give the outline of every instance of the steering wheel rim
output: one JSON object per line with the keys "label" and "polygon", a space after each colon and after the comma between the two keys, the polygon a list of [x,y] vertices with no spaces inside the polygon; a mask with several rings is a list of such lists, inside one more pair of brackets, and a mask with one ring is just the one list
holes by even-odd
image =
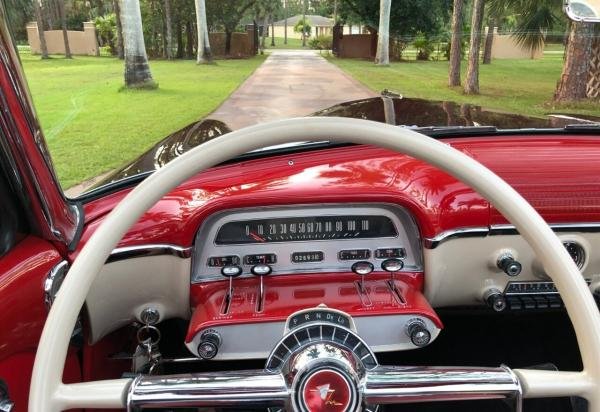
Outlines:
{"label": "steering wheel rim", "polygon": [[588,286],[558,238],[536,211],[514,189],[488,169],[472,158],[446,144],[405,128],[365,120],[330,117],[313,117],[282,120],[253,126],[223,135],[196,148],[169,163],[142,182],[119,203],[90,238],[74,262],[50,311],[42,333],[35,360],[29,396],[29,412],[54,411],[71,408],[94,407],[124,407],[124,397],[131,380],[119,379],[66,385],[61,382],[71,332],[93,281],[102,268],[108,256],[129,228],[164,195],[194,174],[241,154],[264,147],[310,139],[376,145],[423,160],[454,176],[478,192],[507,218],[530,245],[552,279],[560,293],[575,330],[584,367],[582,372],[559,372],[516,370],[526,397],[581,396],[588,400],[590,411],[600,412],[600,315]]}

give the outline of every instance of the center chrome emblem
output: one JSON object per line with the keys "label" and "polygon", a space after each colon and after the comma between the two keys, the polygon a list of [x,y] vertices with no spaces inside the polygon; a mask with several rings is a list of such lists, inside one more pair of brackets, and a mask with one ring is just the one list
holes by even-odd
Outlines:
{"label": "center chrome emblem", "polygon": [[354,399],[354,394],[349,379],[341,373],[332,369],[321,369],[307,377],[304,381],[301,392],[302,396],[302,402],[307,411],[314,412],[344,412],[349,411]]}

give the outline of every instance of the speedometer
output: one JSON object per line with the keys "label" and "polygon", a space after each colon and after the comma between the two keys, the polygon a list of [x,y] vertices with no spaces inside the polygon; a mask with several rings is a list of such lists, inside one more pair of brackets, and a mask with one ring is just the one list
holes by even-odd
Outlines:
{"label": "speedometer", "polygon": [[326,216],[292,217],[236,221],[229,222],[223,225],[219,230],[215,240],[216,245],[265,243],[270,242],[289,242],[315,240],[352,239],[390,237],[396,237],[398,233],[391,219],[386,216],[367,216],[344,215],[340,216]]}

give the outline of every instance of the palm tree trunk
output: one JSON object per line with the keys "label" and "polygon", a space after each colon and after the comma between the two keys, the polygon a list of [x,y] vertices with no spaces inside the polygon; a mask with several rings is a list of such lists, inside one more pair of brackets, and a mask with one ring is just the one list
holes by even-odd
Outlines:
{"label": "palm tree trunk", "polygon": [[586,90],[586,94],[588,98],[596,99],[600,99],[600,33],[597,31],[593,41],[592,50],[592,57],[590,61],[589,73],[587,86]]}
{"label": "palm tree trunk", "polygon": [[274,21],[272,13],[270,16],[271,22],[271,46],[273,47],[275,46],[274,33]]}
{"label": "palm tree trunk", "polygon": [[169,61],[173,59],[172,36],[172,22],[171,7],[170,0],[164,0],[165,17],[166,33],[166,46],[165,44],[166,57]]}
{"label": "palm tree trunk", "polygon": [[121,20],[121,14],[120,9],[119,0],[113,0],[113,8],[115,13],[116,21],[117,48],[117,55],[120,60],[124,59],[123,35]]}
{"label": "palm tree trunk", "polygon": [[555,91],[554,100],[558,102],[579,100],[586,98],[586,86],[588,79],[590,64],[590,60],[592,56],[592,42],[593,24],[589,23],[585,23],[571,22],[571,28],[566,50],[566,56],[560,80]]}
{"label": "palm tree trunk", "polygon": [[57,4],[59,11],[62,29],[63,37],[65,52],[65,58],[70,59],[72,58],[68,36],[67,27],[67,23],[65,9],[64,0],[57,0]]}
{"label": "palm tree trunk", "polygon": [[212,63],[212,55],[210,45],[209,35],[207,23],[205,0],[195,0],[197,23],[197,36],[198,40],[197,57],[197,63],[201,64]]}
{"label": "palm tree trunk", "polygon": [[454,0],[452,23],[452,32],[450,48],[449,76],[448,85],[451,87],[456,86],[460,86],[461,82],[460,71],[462,55],[462,13],[464,0]]}
{"label": "palm tree trunk", "polygon": [[484,5],[484,0],[474,0],[472,18],[469,57],[465,86],[464,91],[467,94],[479,94],[479,60],[480,48],[482,37],[482,29]]}
{"label": "palm tree trunk", "polygon": [[49,59],[47,45],[44,30],[44,26],[42,16],[42,12],[40,3],[38,0],[34,0],[34,6],[37,24],[38,30],[39,42],[40,40],[41,58],[44,59]]}
{"label": "palm tree trunk", "polygon": [[122,0],[121,9],[121,22],[123,30],[125,68],[124,78],[126,87],[139,88],[153,88],[158,87],[153,80],[148,62],[144,39],[139,0]]}
{"label": "palm tree trunk", "polygon": [[192,21],[187,21],[186,24],[186,57],[189,58],[193,58],[194,56],[194,34],[193,25]]}
{"label": "palm tree trunk", "polygon": [[306,9],[307,7],[306,0],[303,0],[303,19],[302,38],[302,47],[306,47]]}
{"label": "palm tree trunk", "polygon": [[494,33],[496,22],[494,18],[488,18],[488,32],[486,36],[485,42],[484,53],[482,63],[485,64],[491,64],[492,52],[493,45]]}
{"label": "palm tree trunk", "polygon": [[268,16],[266,12],[263,21],[262,31],[261,42],[261,51],[264,52],[265,46],[265,40],[267,35],[268,25]]}
{"label": "palm tree trunk", "polygon": [[389,28],[391,4],[391,0],[380,0],[380,14],[378,33],[378,37],[377,50],[375,60],[375,64],[385,66],[389,65]]}
{"label": "palm tree trunk", "polygon": [[287,23],[288,13],[287,4],[289,0],[284,0],[284,44],[288,45],[287,33],[288,27]]}

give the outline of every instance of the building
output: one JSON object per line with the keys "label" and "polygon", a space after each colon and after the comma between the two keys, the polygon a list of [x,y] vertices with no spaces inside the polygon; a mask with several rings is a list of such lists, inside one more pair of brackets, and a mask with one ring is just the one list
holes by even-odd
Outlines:
{"label": "building", "polygon": [[[332,35],[332,31],[334,23],[333,19],[317,15],[306,15],[306,19],[311,26],[311,36],[328,35]],[[302,19],[302,15],[287,17],[287,37],[290,38],[301,39],[301,33],[294,32],[294,26]],[[285,30],[286,24],[285,19],[274,22],[274,37],[285,37]]]}

